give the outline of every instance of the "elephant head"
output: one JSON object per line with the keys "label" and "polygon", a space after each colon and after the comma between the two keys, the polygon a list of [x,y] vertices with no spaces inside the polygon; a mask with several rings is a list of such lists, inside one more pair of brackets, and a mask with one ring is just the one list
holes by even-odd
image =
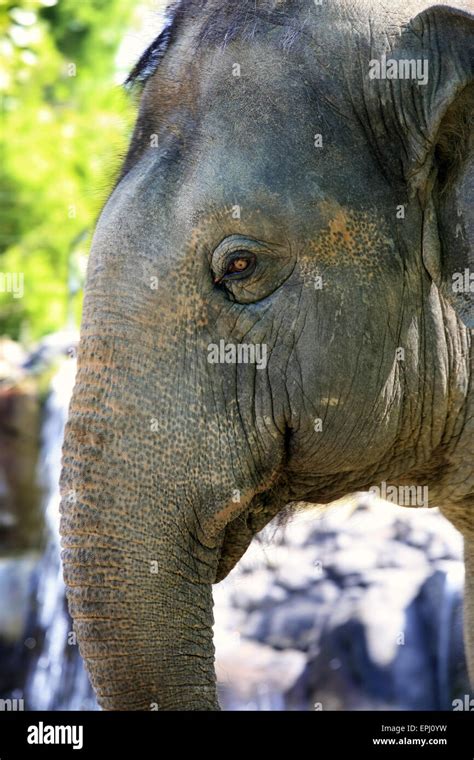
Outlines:
{"label": "elephant head", "polygon": [[130,78],[141,88],[138,119],[122,171],[97,223],[88,269],[77,373],[63,450],[61,526],[65,582],[81,650],[101,705],[107,709],[217,709],[212,636],[212,584],[225,577],[249,545],[253,536],[284,507],[295,500],[324,503],[381,482],[428,484],[432,497],[458,506],[468,499],[460,473],[466,445],[462,422],[467,413],[469,333],[461,320],[473,319],[467,290],[452,289],[453,275],[469,270],[467,208],[470,83],[468,40],[472,17],[453,8],[392,3],[390,11],[370,2],[225,2],[188,0],[174,4],[165,30],[140,60]]}

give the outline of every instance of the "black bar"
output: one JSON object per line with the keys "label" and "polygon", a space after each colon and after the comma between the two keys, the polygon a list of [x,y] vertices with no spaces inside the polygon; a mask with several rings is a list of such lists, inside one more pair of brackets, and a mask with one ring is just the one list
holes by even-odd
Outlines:
{"label": "black bar", "polygon": [[[228,751],[238,752],[240,746],[246,757],[258,745],[268,758],[269,751],[283,752],[285,747],[316,760],[336,757],[336,752],[359,753],[363,757],[448,758],[455,760],[472,760],[474,756],[473,715],[470,711],[450,712],[277,712],[167,713],[160,711],[144,713],[62,712],[0,712],[0,760],[16,760],[25,756],[38,757],[86,757],[123,758],[161,757],[176,753],[180,758],[185,751],[192,757],[208,751],[221,756]],[[59,743],[48,743],[51,738]],[[36,740],[44,743],[30,743]]]}

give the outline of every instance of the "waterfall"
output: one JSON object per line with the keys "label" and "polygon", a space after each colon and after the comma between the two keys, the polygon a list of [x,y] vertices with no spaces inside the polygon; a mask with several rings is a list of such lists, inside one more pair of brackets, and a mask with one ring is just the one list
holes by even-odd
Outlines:
{"label": "waterfall", "polygon": [[36,579],[37,628],[43,637],[40,654],[33,664],[25,689],[25,702],[30,710],[88,710],[98,708],[72,633],[72,624],[67,608],[60,559],[59,528],[59,480],[62,440],[75,373],[75,361],[71,359],[62,364],[53,380],[50,394],[46,403],[42,433],[42,442],[39,469],[39,478],[43,487],[44,499],[45,540],[46,544],[44,554],[39,564]]}
{"label": "waterfall", "polygon": [[464,567],[460,564],[453,565],[447,569],[445,574],[439,614],[439,627],[437,653],[437,675],[440,710],[452,710],[452,671],[451,652],[453,648],[453,637],[455,633],[455,625],[456,621],[455,614],[463,595],[464,581]]}

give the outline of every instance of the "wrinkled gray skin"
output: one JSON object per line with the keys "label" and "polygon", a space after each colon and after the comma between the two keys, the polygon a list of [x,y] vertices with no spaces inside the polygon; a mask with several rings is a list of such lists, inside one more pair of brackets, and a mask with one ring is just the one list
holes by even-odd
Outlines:
{"label": "wrinkled gray skin", "polygon": [[[473,24],[471,17],[447,7],[405,3],[327,2],[188,2],[179,10],[167,52],[144,86],[137,125],[123,172],[99,219],[90,256],[76,384],[64,444],[61,529],[65,580],[80,647],[103,709],[216,709],[211,584],[227,575],[259,530],[291,501],[325,502],[381,484],[429,486],[429,505],[438,505],[465,535],[468,578],[467,636],[472,667],[474,536],[470,346],[471,295],[452,291],[452,274],[470,266],[469,180],[467,112],[472,108],[472,73],[468,70]],[[368,79],[369,61],[385,53],[392,57],[429,60],[429,81]],[[268,365],[208,363],[208,346],[223,339],[226,343],[266,344]],[[244,257],[244,272],[232,273],[232,254]],[[322,134],[322,147],[315,147],[315,134]]]}

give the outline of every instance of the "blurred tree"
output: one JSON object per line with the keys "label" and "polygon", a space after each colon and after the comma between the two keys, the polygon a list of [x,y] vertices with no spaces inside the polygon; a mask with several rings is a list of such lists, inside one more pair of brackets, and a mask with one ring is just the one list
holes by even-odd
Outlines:
{"label": "blurred tree", "polygon": [[134,3],[128,0],[0,0],[0,65],[1,117],[0,150],[0,333],[27,341],[64,326],[68,318],[77,320],[80,309],[80,296],[76,297],[78,273],[84,267],[90,232],[123,154],[134,108],[121,89],[114,82],[115,56],[118,45],[130,21]]}

